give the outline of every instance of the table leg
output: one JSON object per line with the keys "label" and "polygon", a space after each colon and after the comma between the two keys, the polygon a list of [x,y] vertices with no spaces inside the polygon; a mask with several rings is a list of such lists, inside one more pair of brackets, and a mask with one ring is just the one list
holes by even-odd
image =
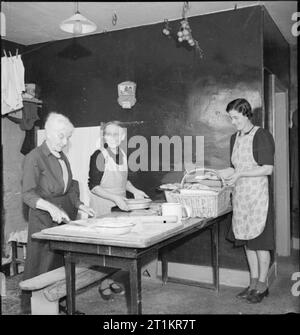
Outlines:
{"label": "table leg", "polygon": [[168,264],[167,251],[165,248],[161,250],[161,256],[162,272],[162,281],[165,285],[168,280]]}
{"label": "table leg", "polygon": [[129,273],[129,282],[130,310],[130,314],[142,314],[141,290],[141,268],[139,260],[134,259],[136,260],[133,260],[130,266]]}
{"label": "table leg", "polygon": [[70,260],[68,255],[65,255],[65,261],[66,281],[66,287],[67,297],[66,301],[67,307],[67,314],[70,315],[74,315],[75,313],[75,263]]}
{"label": "table leg", "polygon": [[12,257],[12,265],[13,275],[17,275],[18,273],[17,255],[17,242],[15,241],[11,241]]}
{"label": "table leg", "polygon": [[215,288],[218,293],[219,289],[219,225],[217,221],[216,223],[212,225],[211,232],[211,236],[212,254],[212,258],[213,276],[213,283]]}

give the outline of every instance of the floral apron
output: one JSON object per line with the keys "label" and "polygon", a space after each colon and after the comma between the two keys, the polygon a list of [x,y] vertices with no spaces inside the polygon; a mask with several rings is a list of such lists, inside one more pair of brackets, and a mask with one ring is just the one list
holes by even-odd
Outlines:
{"label": "floral apron", "polygon": [[[125,154],[121,149],[119,153],[123,155],[123,164],[120,165],[116,164],[114,160],[106,150],[102,148],[102,152],[105,160],[105,167],[103,175],[100,184],[102,188],[116,195],[124,197],[126,196],[126,187],[128,175],[127,159]],[[90,207],[94,209],[97,217],[111,213],[111,208],[117,205],[113,201],[103,198],[92,193],[90,193]]]}
{"label": "floral apron", "polygon": [[[253,239],[261,234],[265,227],[269,203],[268,186],[268,176],[260,176],[258,177],[242,177],[237,180],[233,193],[232,204],[233,202],[233,209],[232,228],[236,239],[245,240]],[[240,172],[256,168],[258,165],[253,156],[253,139],[255,134],[259,127],[254,127],[250,132],[250,133],[243,136],[237,134],[232,153],[231,160],[234,167],[237,172]]]}

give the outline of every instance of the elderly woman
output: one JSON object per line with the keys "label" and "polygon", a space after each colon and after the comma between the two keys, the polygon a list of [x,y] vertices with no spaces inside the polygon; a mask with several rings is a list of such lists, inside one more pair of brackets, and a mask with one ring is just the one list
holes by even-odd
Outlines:
{"label": "elderly woman", "polygon": [[252,111],[250,104],[247,100],[241,98],[232,101],[228,104],[226,110],[230,115],[233,125],[237,128],[237,132],[233,134],[230,141],[231,163],[231,167],[218,171],[225,179],[228,185],[234,186],[233,197],[233,209],[232,226],[227,237],[230,241],[234,242],[236,246],[244,246],[248,263],[250,270],[250,285],[244,290],[237,295],[238,298],[245,299],[250,303],[259,303],[269,293],[266,281],[270,263],[270,250],[274,250],[274,225],[271,219],[271,208],[269,198],[269,178],[273,171],[275,146],[272,135],[265,129],[253,125],[251,121]]}
{"label": "elderly woman", "polygon": [[93,217],[95,212],[80,201],[79,196],[79,187],[78,182],[72,179],[72,174],[69,162],[62,150],[68,143],[73,131],[73,126],[67,117],[57,113],[50,113],[45,124],[45,130],[46,140],[39,146],[26,155],[24,162],[22,185],[22,194],[24,203],[29,206],[29,218],[28,233],[27,256],[23,275],[23,279],[28,279],[61,266],[64,264],[62,255],[50,250],[48,244],[41,241],[32,239],[30,235],[43,229],[52,227],[67,221],[76,219],[78,209]]}
{"label": "elderly woman", "polygon": [[[135,198],[148,198],[148,195],[141,190],[134,187],[128,179],[128,172],[127,159],[125,153],[120,147],[121,142],[125,139],[126,134],[119,121],[112,121],[105,124],[103,128],[103,137],[104,141],[103,148],[94,152],[90,158],[90,162],[88,186],[91,191],[91,198],[90,205],[95,209],[97,216],[105,215],[110,213],[113,207],[117,206],[120,210],[128,211],[128,207],[125,201],[126,197],[126,191],[131,192]],[[99,291],[102,297],[107,300],[112,298],[113,293],[124,293],[122,288],[110,279],[106,279],[102,283]]]}
{"label": "elderly woman", "polygon": [[123,150],[119,147],[121,143],[125,138],[126,134],[124,128],[121,127],[121,123],[117,121],[112,121],[105,124],[103,128],[103,134],[104,144],[102,150],[96,150],[92,155],[90,159],[89,177],[88,184],[91,191],[91,205],[96,210],[97,216],[104,215],[110,213],[112,208],[116,206],[123,210],[127,211],[128,207],[125,201],[126,197],[126,190],[133,194],[135,198],[148,198],[148,196],[142,191],[134,187],[128,179],[128,174],[127,159]]}

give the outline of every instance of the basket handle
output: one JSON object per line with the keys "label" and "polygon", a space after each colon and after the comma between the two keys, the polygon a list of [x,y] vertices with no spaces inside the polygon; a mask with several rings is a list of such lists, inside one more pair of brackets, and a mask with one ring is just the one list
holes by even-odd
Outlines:
{"label": "basket handle", "polygon": [[217,173],[216,170],[204,168],[196,168],[186,172],[182,179],[180,184],[180,188],[183,188],[184,183],[187,176],[191,174],[193,172],[202,171],[206,171],[214,173],[221,181],[222,186],[220,187],[224,188],[225,186],[225,182],[222,176]]}

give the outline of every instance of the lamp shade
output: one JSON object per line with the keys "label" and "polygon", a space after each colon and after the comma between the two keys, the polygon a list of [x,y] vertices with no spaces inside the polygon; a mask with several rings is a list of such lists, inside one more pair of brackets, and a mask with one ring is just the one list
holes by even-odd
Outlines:
{"label": "lamp shade", "polygon": [[64,31],[70,33],[81,34],[85,34],[94,32],[97,28],[96,24],[86,18],[78,12],[72,16],[68,19],[64,20],[60,25],[60,28]]}

